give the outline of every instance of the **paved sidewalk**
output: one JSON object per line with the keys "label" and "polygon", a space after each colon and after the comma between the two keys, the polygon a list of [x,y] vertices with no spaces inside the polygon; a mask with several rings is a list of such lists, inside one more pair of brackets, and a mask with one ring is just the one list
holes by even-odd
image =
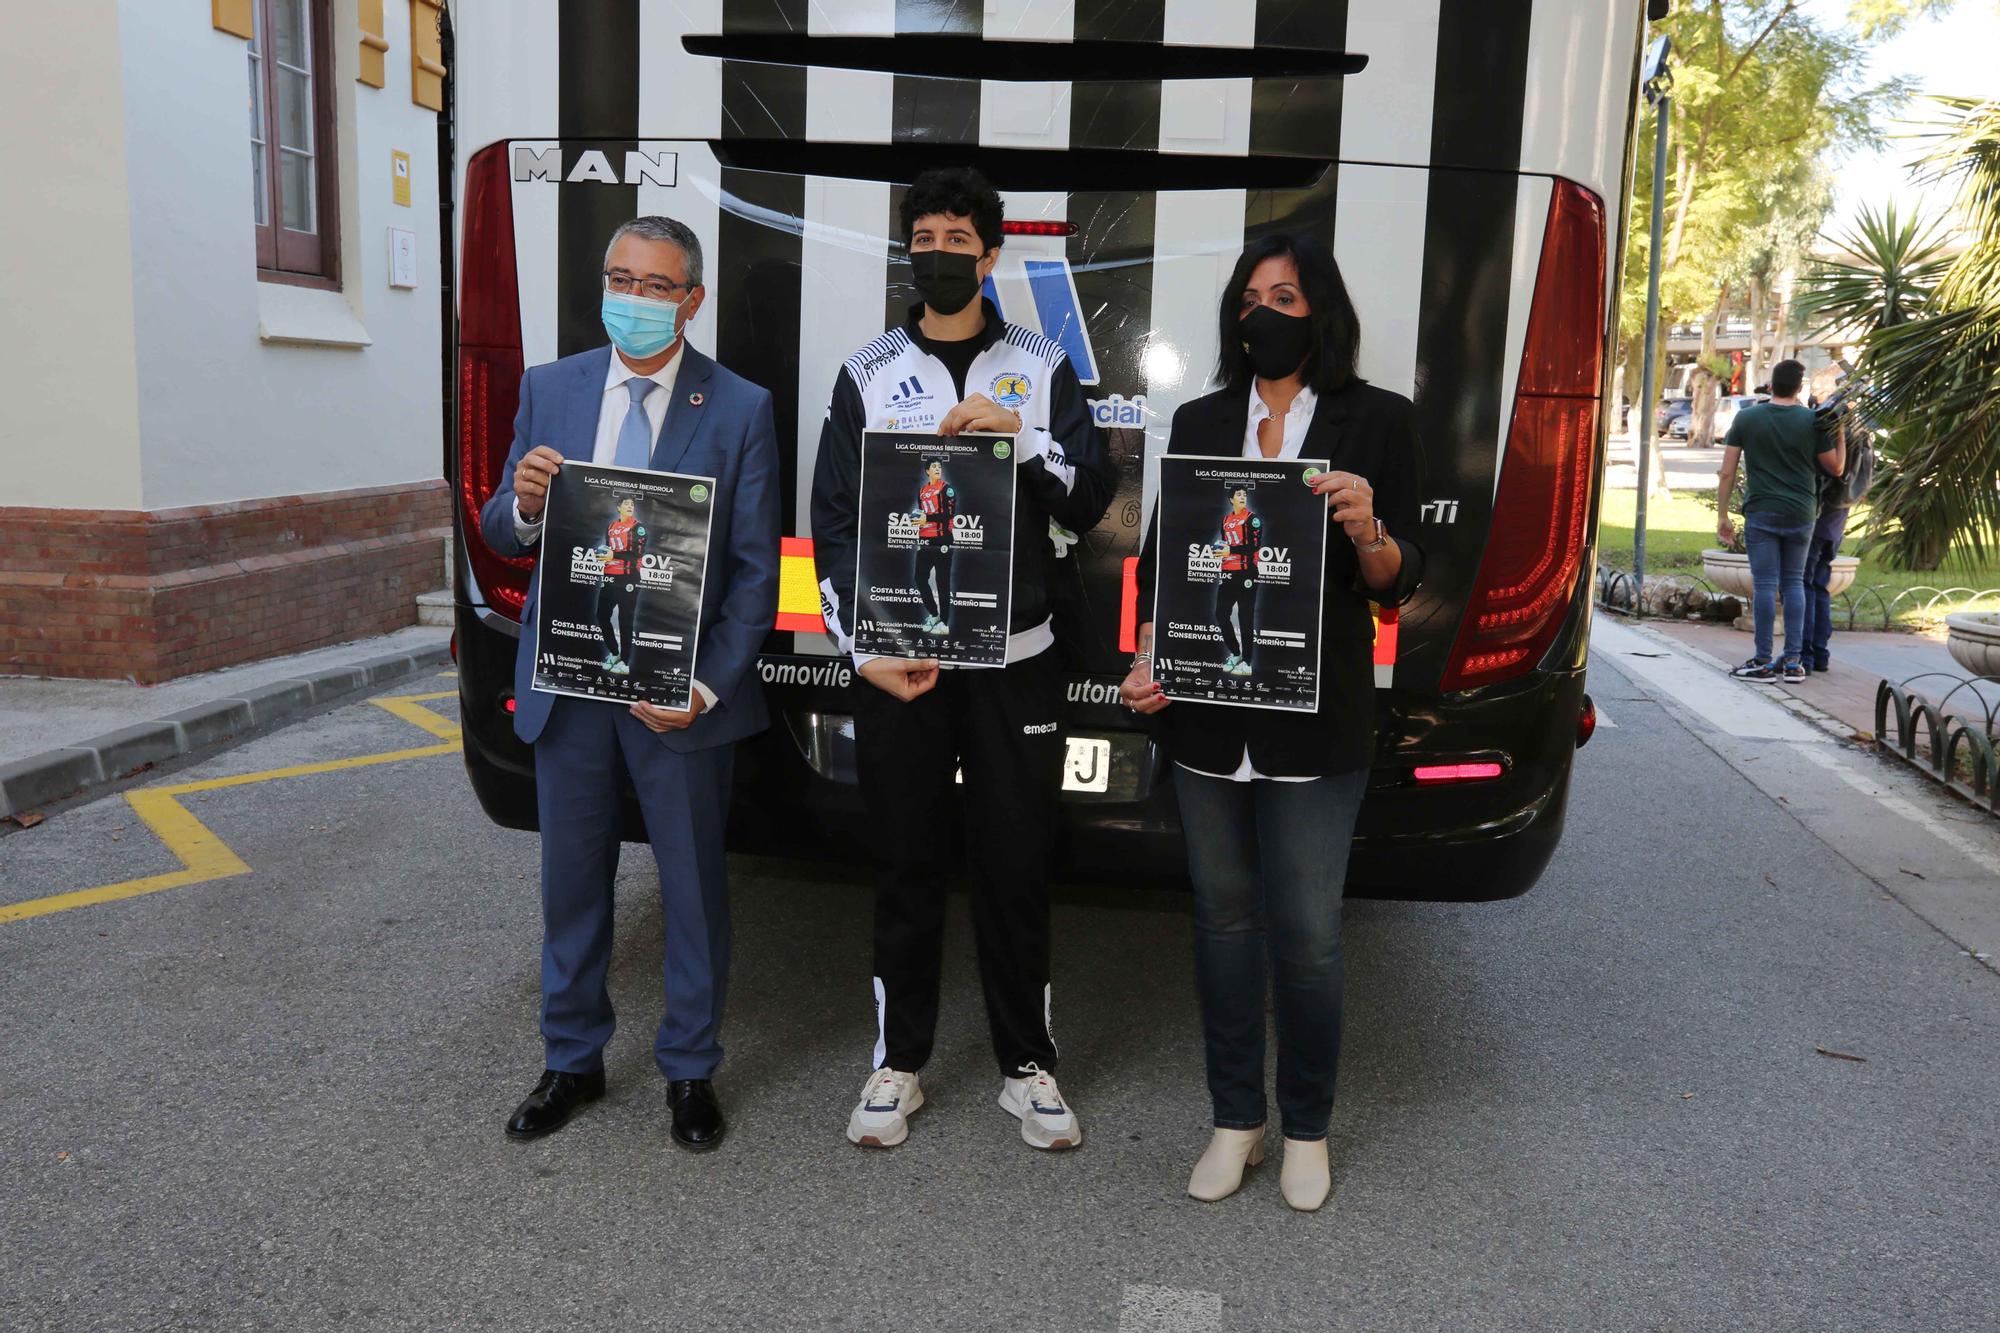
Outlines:
{"label": "paved sidewalk", "polygon": [[212,748],[240,732],[263,729],[320,706],[345,693],[445,661],[451,631],[441,627],[415,626],[389,634],[192,676],[149,687],[128,682],[0,677],[0,814],[12,813],[121,776],[139,766]]}
{"label": "paved sidewalk", "polygon": [[[1832,716],[1862,735],[1873,737],[1876,690],[1881,679],[1900,684],[1929,673],[1944,673],[1934,680],[1916,680],[1913,689],[1936,699],[1969,674],[1951,657],[1943,639],[1911,633],[1836,631],[1831,645],[1832,667],[1828,673],[1811,675],[1804,684],[1763,686],[1793,696]],[[1752,635],[1716,623],[1649,619],[1642,622],[1732,667],[1750,657]],[[1988,708],[2000,709],[2000,687],[1982,684],[1971,688],[1979,691]]]}

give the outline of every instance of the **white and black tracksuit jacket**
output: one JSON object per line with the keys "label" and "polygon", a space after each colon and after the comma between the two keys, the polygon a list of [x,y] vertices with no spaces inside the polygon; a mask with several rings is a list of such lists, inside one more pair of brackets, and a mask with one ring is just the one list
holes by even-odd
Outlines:
{"label": "white and black tracksuit jacket", "polygon": [[1102,430],[1093,422],[1082,387],[1061,346],[1043,335],[1002,321],[991,303],[985,302],[986,324],[961,387],[943,361],[929,352],[918,326],[923,306],[915,306],[906,324],[875,339],[847,359],[836,381],[819,446],[810,507],[814,552],[825,620],[841,651],[852,654],[861,444],[864,430],[930,431],[962,399],[978,392],[1019,413],[1024,425],[1016,440],[1018,464],[1008,662],[1034,657],[1054,643],[1045,565],[1053,555],[1049,522],[1079,536],[1100,521],[1115,494],[1116,479]]}

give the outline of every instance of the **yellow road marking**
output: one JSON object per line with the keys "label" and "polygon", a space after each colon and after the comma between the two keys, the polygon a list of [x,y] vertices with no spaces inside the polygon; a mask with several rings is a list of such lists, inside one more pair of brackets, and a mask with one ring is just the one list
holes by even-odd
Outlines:
{"label": "yellow road marking", "polygon": [[423,707],[424,702],[457,697],[457,690],[371,699],[372,703],[444,740],[458,742],[463,735],[460,726]]}
{"label": "yellow road marking", "polygon": [[181,870],[0,906],[0,924],[247,874],[253,869],[177,800],[182,795],[239,787],[272,780],[327,773],[458,752],[460,727],[422,706],[424,702],[455,696],[456,691],[384,698],[367,701],[445,740],[439,744],[130,791],[124,795],[131,807],[182,864]]}

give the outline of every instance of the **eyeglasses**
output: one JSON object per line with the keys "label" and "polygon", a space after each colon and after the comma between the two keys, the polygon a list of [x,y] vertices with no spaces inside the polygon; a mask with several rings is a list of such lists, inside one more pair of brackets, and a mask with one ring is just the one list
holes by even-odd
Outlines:
{"label": "eyeglasses", "polygon": [[694,283],[677,283],[654,277],[639,279],[628,273],[606,270],[602,275],[606,290],[615,294],[626,295],[636,294],[644,298],[663,301],[675,299],[675,292],[692,291]]}

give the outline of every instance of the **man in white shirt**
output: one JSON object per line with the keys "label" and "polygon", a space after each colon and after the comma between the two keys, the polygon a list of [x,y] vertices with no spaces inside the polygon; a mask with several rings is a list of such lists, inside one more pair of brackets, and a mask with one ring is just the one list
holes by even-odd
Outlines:
{"label": "man in white shirt", "polygon": [[538,551],[549,488],[567,459],[714,477],[710,544],[700,612],[694,696],[687,710],[550,695],[531,689],[537,607],[531,592],[516,666],[514,719],[517,736],[534,747],[542,846],[544,1075],[506,1124],[511,1138],[550,1134],[604,1090],[603,1051],[615,1024],[606,982],[612,947],[612,900],[629,778],[657,861],[665,927],[665,1013],[654,1040],[655,1061],[669,1082],[673,1138],[695,1151],[716,1146],[725,1127],[710,1079],[722,1056],[719,1034],[730,951],[724,842],[734,742],[768,725],[755,659],[777,609],[780,520],[779,462],[770,395],[685,344],[684,331],[703,304],[701,245],[692,231],[670,218],[641,217],[617,229],[604,260],[603,320],[612,344],[532,368],[523,377],[507,477],[481,511],[483,537],[500,555],[532,556]]}

